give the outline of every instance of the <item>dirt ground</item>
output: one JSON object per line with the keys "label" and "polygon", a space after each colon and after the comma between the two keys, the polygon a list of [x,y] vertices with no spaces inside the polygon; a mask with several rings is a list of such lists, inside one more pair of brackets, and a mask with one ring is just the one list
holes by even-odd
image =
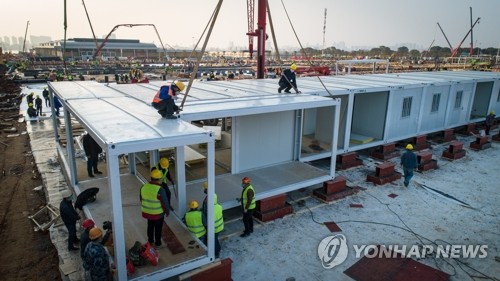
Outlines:
{"label": "dirt ground", "polygon": [[[0,177],[0,239],[1,243],[0,258],[0,280],[62,280],[58,266],[59,262],[57,252],[50,239],[48,232],[34,232],[35,225],[28,217],[45,205],[46,199],[43,191],[37,191],[33,189],[42,185],[42,181],[39,177],[31,153],[29,138],[26,133],[26,122],[18,122],[18,109],[7,110],[11,105],[19,103],[18,93],[21,89],[0,77],[0,168],[1,172]],[[15,128],[17,132],[8,132],[4,130]],[[12,134],[21,134],[15,137],[6,137]]]}

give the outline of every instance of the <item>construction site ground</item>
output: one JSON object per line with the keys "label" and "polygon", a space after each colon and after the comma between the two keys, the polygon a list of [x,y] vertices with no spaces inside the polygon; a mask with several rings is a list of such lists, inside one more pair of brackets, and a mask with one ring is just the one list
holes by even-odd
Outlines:
{"label": "construction site ground", "polygon": [[[475,140],[473,136],[457,136],[467,152],[466,157],[453,161],[444,160],[441,155],[449,144],[430,143],[434,159],[438,160],[439,169],[416,174],[409,187],[405,188],[401,180],[381,186],[376,186],[366,181],[367,175],[375,171],[375,166],[382,161],[372,159],[363,152],[359,153],[364,165],[344,171],[337,171],[337,176],[346,177],[348,186],[359,186],[366,189],[354,195],[328,204],[310,196],[317,185],[289,193],[287,201],[294,206],[294,214],[266,223],[255,221],[255,232],[247,238],[238,237],[243,229],[239,210],[233,208],[224,212],[226,224],[221,237],[222,250],[220,258],[232,258],[232,280],[353,280],[343,272],[360,260],[351,251],[343,263],[331,269],[324,269],[318,254],[318,246],[325,237],[335,235],[325,226],[324,222],[336,222],[346,237],[349,248],[355,245],[412,245],[426,243],[473,245],[487,245],[487,257],[480,259],[436,259],[430,256],[417,261],[448,273],[451,280],[500,280],[499,254],[500,228],[499,213],[500,143],[493,143],[491,148],[481,151],[469,149],[469,143]],[[47,231],[34,231],[35,226],[27,217],[49,202],[58,207],[60,200],[59,192],[66,185],[56,158],[55,144],[46,141],[53,136],[51,121],[35,122],[18,120],[18,112],[0,112],[1,123],[11,122],[17,133],[6,133],[2,130],[0,137],[0,168],[4,171],[0,179],[0,236],[5,248],[0,253],[0,275],[2,280],[61,280],[61,268],[69,274],[63,278],[73,280],[82,280],[81,262],[78,254],[66,252],[66,230],[59,222]],[[448,197],[430,191],[422,187],[430,187],[449,195]],[[396,163],[397,170],[401,171],[398,157],[388,161]],[[466,208],[451,196],[472,206]],[[491,132],[498,135],[498,129]]]}

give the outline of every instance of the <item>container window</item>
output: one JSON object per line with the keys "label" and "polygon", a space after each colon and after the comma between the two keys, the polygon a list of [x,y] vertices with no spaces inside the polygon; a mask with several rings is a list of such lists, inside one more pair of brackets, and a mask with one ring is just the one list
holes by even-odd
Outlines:
{"label": "container window", "polygon": [[439,109],[440,97],[441,94],[439,92],[438,94],[434,94],[433,97],[431,109],[431,113],[434,112],[438,112]]}
{"label": "container window", "polygon": [[457,91],[456,95],[455,100],[454,108],[457,109],[461,108],[462,104],[462,101],[463,91]]}
{"label": "container window", "polygon": [[412,114],[411,113],[412,97],[405,97],[403,100],[402,114],[401,117],[403,118],[408,117]]}

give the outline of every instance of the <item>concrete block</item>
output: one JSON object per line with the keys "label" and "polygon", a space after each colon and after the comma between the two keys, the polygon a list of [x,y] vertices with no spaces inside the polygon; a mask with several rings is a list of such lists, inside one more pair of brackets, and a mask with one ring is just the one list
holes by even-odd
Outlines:
{"label": "concrete block", "polygon": [[327,194],[329,194],[342,191],[345,190],[346,186],[346,179],[343,177],[340,176],[330,181],[324,182],[323,185],[324,192]]}
{"label": "concrete block", "polygon": [[221,260],[220,264],[208,268],[188,277],[187,279],[182,279],[183,281],[188,279],[192,281],[231,281],[232,263],[234,262],[229,258]]}
{"label": "concrete block", "polygon": [[377,165],[376,168],[375,175],[378,177],[384,177],[389,176],[393,174],[395,169],[395,164],[394,164],[390,162],[384,162],[384,163]]}
{"label": "concrete block", "polygon": [[285,201],[285,205],[279,208],[278,208],[264,212],[261,212],[257,210],[255,211],[254,216],[258,219],[263,222],[266,222],[274,220],[278,218],[281,218],[289,214],[293,213],[293,206]]}
{"label": "concrete block", "polygon": [[262,212],[266,212],[270,210],[276,209],[284,206],[287,197],[286,193],[282,193],[284,194],[279,194],[268,198],[257,201],[256,206],[256,210]]}

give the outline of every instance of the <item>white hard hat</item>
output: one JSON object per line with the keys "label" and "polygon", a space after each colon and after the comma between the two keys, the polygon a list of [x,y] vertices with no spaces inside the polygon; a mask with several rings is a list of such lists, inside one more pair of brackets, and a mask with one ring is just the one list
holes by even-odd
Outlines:
{"label": "white hard hat", "polygon": [[68,198],[72,196],[72,192],[69,190],[65,190],[61,192],[62,197],[64,198]]}

